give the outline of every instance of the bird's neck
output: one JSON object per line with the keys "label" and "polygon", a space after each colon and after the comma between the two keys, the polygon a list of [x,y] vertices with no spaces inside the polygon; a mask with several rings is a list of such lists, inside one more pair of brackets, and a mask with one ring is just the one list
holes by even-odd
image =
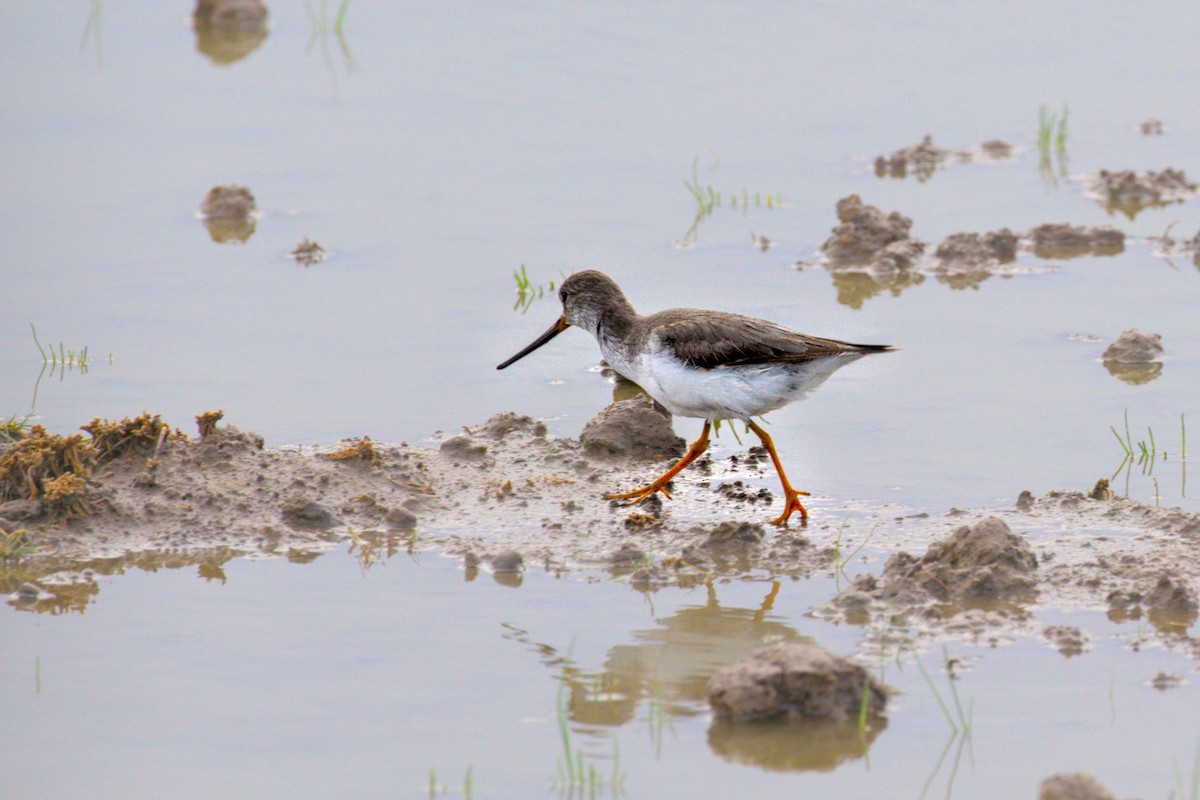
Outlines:
{"label": "bird's neck", "polygon": [[610,307],[598,318],[596,331],[597,339],[602,342],[606,340],[617,341],[628,339],[630,330],[638,316],[630,303],[626,302],[622,304]]}

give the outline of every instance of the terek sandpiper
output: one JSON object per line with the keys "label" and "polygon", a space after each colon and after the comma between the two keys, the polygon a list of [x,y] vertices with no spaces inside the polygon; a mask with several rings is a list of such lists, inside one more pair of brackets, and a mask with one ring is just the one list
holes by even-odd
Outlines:
{"label": "terek sandpiper", "polygon": [[636,504],[660,491],[670,497],[665,485],[706,450],[712,424],[719,420],[741,420],[759,437],[770,456],[783,487],[785,507],[773,524],[784,525],[794,511],[807,518],[800,496],[810,494],[791,487],[770,435],[752,419],[807,395],[837,369],[865,355],[894,349],[889,345],[857,344],[803,334],[765,320],[731,313],[694,309],[671,309],[640,317],[616,283],[602,272],[588,270],[571,275],[561,285],[558,293],[564,309],[559,319],[530,345],[496,367],[501,370],[532,352],[574,324],[595,336],[605,360],[616,372],[637,384],[674,415],[704,419],[702,432],[680,460],[654,481],[634,491],[606,495]]}

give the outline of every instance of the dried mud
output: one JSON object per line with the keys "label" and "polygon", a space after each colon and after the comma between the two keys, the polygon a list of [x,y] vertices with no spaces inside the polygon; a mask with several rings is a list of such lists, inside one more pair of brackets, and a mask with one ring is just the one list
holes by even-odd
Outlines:
{"label": "dried mud", "polygon": [[[778,502],[772,466],[754,450],[719,460],[704,457],[675,480],[671,500],[652,499],[633,507],[606,500],[604,494],[645,484],[667,466],[680,443],[666,416],[636,397],[605,410],[590,426],[589,441],[548,437],[544,423],[507,411],[459,434],[438,436],[435,447],[350,440],[329,448],[263,448],[261,437],[202,418],[207,433],[198,439],[159,434],[154,444],[118,450],[86,476],[86,514],[67,514],[45,497],[11,497],[0,505],[0,530],[23,531],[34,552],[0,563],[0,589],[16,608],[55,612],[85,607],[98,592],[97,576],[141,568],[196,566],[204,576],[221,576],[223,564],[238,556],[310,560],[335,547],[347,547],[365,560],[406,550],[435,549],[505,582],[519,583],[521,572],[534,569],[589,578],[618,577],[647,592],[666,585],[693,586],[721,577],[782,580],[832,575],[844,588],[809,613],[864,628],[863,653],[892,652],[915,641],[943,637],[995,644],[1021,636],[1040,638],[1066,655],[1085,651],[1096,633],[1038,623],[1039,608],[1099,610],[1115,620],[1146,619],[1152,627],[1144,635],[1200,659],[1200,642],[1189,634],[1200,609],[1200,564],[1192,557],[1200,538],[1200,515],[1144,505],[1103,492],[1055,491],[1038,498],[1024,492],[1012,508],[952,510],[941,516],[893,505],[869,507],[814,496],[807,527],[777,528],[766,523]],[[631,433],[625,451],[595,434],[614,418]]]}

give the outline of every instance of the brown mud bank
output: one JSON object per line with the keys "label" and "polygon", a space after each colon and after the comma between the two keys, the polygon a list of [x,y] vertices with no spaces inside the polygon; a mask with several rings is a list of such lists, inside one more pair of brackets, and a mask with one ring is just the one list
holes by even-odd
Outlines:
{"label": "brown mud bank", "polygon": [[892,649],[912,637],[937,635],[992,643],[1021,635],[1039,636],[1065,652],[1086,650],[1093,633],[1039,627],[1036,611],[1043,608],[1100,610],[1116,621],[1145,618],[1165,644],[1200,657],[1200,642],[1189,635],[1200,610],[1200,515],[1144,505],[1103,492],[1052,491],[1039,498],[1024,492],[1011,508],[958,510],[935,516],[895,505],[839,504],[817,496],[808,526],[779,528],[766,524],[779,500],[770,461],[757,447],[717,461],[706,456],[675,482],[672,500],[655,498],[633,507],[606,500],[604,494],[644,484],[682,447],[667,418],[642,397],[617,403],[589,423],[580,439],[550,438],[541,422],[509,412],[423,447],[356,440],[325,448],[263,448],[262,437],[217,424],[219,414],[200,415],[201,436],[191,439],[148,416],[117,423],[94,421],[85,427],[94,437],[58,437],[39,431],[0,452],[0,531],[24,550],[0,560],[0,590],[16,608],[55,611],[83,608],[97,591],[96,576],[138,568],[197,566],[202,577],[221,578],[223,564],[237,556],[310,560],[335,547],[348,546],[362,558],[430,548],[462,560],[465,569],[519,577],[521,570],[620,576],[641,590],[701,584],[719,577],[780,580],[821,576],[837,578],[838,593],[813,607],[812,615],[864,627],[864,650]]}

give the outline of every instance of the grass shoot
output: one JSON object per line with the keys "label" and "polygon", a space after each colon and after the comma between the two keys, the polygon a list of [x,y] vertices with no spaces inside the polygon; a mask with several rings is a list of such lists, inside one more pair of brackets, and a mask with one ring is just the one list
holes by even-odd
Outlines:
{"label": "grass shoot", "polygon": [[36,346],[41,356],[44,365],[49,367],[53,370],[65,370],[78,368],[81,373],[86,373],[91,363],[86,345],[79,351],[66,349],[64,344],[60,341],[56,350],[53,344],[43,347],[37,335],[35,326],[31,323],[31,329]]}
{"label": "grass shoot", "polygon": [[[759,191],[752,194],[744,186],[740,192],[734,192],[724,195],[710,183],[702,180],[699,171],[699,156],[693,158],[691,178],[684,180],[684,185],[696,204],[696,214],[692,223],[680,241],[686,245],[694,244],[698,238],[699,225],[718,208],[728,205],[729,208],[747,211],[752,207],[774,210],[784,206],[780,193],[763,193]],[[707,171],[712,172],[721,162],[716,158]]]}
{"label": "grass shoot", "polygon": [[[557,763],[558,777],[552,784],[555,788],[567,791],[571,797],[577,791],[586,791],[588,797],[598,797],[606,790],[606,778],[595,764],[588,761],[582,748],[573,743],[568,712],[567,695],[569,691],[568,673],[565,669],[559,684],[556,702],[556,715],[563,752]],[[613,797],[619,796],[622,792],[626,774],[620,769],[620,753],[618,743],[614,737],[611,773],[607,780],[607,787]]]}
{"label": "grass shoot", "polygon": [[513,271],[513,274],[517,289],[517,299],[513,307],[514,312],[518,310],[523,314],[531,307],[535,300],[539,300],[548,294],[553,296],[557,288],[557,283],[553,279],[544,284],[536,284],[529,278],[525,265],[521,264],[519,268]]}
{"label": "grass shoot", "polygon": [[[1110,430],[1121,449],[1122,459],[1109,481],[1114,481],[1123,470],[1126,474],[1126,496],[1128,496],[1129,480],[1133,466],[1139,467],[1142,475],[1150,477],[1154,483],[1156,504],[1159,498],[1159,486],[1157,478],[1153,475],[1156,462],[1167,461],[1169,457],[1168,451],[1164,449],[1160,450],[1152,427],[1147,426],[1146,438],[1135,441],[1131,435],[1127,409],[1124,413],[1123,433],[1114,426],[1110,426]],[[1180,441],[1177,459],[1180,463],[1181,478],[1180,495],[1186,498],[1186,461],[1187,451],[1185,414],[1180,413]]]}

